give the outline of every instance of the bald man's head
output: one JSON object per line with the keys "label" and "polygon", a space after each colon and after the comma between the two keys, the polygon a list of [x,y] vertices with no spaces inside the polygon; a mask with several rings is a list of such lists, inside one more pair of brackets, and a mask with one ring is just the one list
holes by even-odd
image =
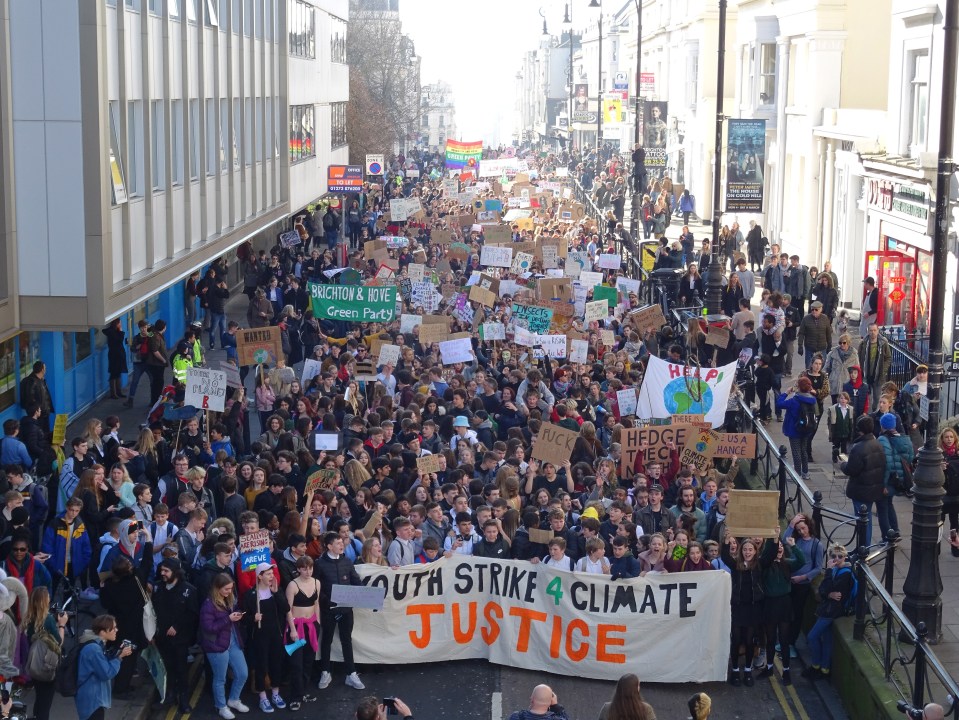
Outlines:
{"label": "bald man's head", "polygon": [[549,685],[542,684],[536,686],[532,693],[530,701],[530,710],[537,713],[545,713],[549,707],[557,702],[555,694]]}
{"label": "bald man's head", "polygon": [[942,706],[936,703],[929,703],[923,707],[923,720],[944,720],[944,710]]}

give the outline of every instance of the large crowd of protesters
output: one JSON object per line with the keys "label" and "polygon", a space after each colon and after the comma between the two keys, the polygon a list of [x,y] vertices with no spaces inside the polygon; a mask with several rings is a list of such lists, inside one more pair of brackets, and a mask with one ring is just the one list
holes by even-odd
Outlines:
{"label": "large crowd of protesters", "polygon": [[[889,387],[886,342],[868,326],[857,353],[835,300],[835,276],[778,253],[752,225],[747,243],[734,223],[716,249],[733,268],[723,290],[734,345],[719,353],[707,347],[699,320],[684,329],[633,326],[627,313],[641,306],[637,293],[623,291],[605,319],[583,322],[582,312],[556,313],[550,333],[575,332],[589,342],[585,362],[573,362],[515,342],[512,303],[536,304],[536,279],[563,276],[564,267],[545,268],[541,256],[522,272],[480,265],[484,225],[460,222],[473,206],[461,191],[450,198],[441,155],[415,152],[395,160],[381,184],[297,218],[298,243],[237,252],[248,306],[245,323],[226,320],[227,268],[221,259],[187,281],[187,332],[177,341],[165,338],[166,322],[143,322],[129,340],[116,323],[107,328],[112,396],[136,404],[139,379],[149,380],[148,416],[141,427],[124,427],[116,414],[92,421],[59,452],[49,444],[52,409],[42,361],[23,385],[24,418],[4,424],[0,560],[7,575],[24,583],[30,602],[9,612],[30,640],[38,632],[62,645],[68,615],[47,612],[52,600],[71,597],[104,609],[84,638],[80,675],[95,680],[76,697],[80,720],[99,717],[112,697],[128,693],[143,649],[154,644],[167,670],[166,701],[190,711],[190,660],[202,652],[212,679],[213,706],[227,720],[254,707],[266,713],[311,703],[332,683],[331,643],[337,634],[343,649],[340,683],[363,690],[351,648],[354,611],[331,602],[334,584],[360,584],[354,565],[369,564],[391,568],[462,555],[519,560],[618,579],[693,571],[728,572],[732,581],[730,683],[753,685],[752,669],[769,676],[778,651],[786,684],[807,605],[817,609],[808,637],[807,678],[829,675],[832,621],[844,613],[853,587],[844,548],[820,541],[809,517],[795,515],[780,538],[735,538],[724,529],[729,493],[742,469],[730,460],[682,468],[674,446],[667,462],[637,460],[632,468],[622,468],[622,432],[640,421],[619,411],[617,390],[641,387],[649,356],[708,366],[742,357],[755,379],[747,398],[765,421],[781,415],[799,473],[807,474],[814,434],[824,413],[836,455],[847,453],[854,501],[876,506],[882,531],[895,526],[891,470],[901,457],[912,462],[913,440],[923,429],[916,409],[927,379],[922,369],[906,388]],[[532,229],[510,226],[512,242],[561,243],[566,251],[583,253],[608,288],[624,271],[598,267],[599,254],[618,254],[630,168],[617,154],[563,154],[527,158],[529,182],[571,185],[572,174],[610,214],[606,225],[561,217],[565,196],[538,203]],[[343,256],[364,284],[381,270],[365,253],[365,242],[384,235],[407,240],[388,251],[398,286],[414,264],[422,265],[443,298],[430,310],[404,296],[392,322],[361,324],[317,318],[309,301],[308,283],[337,283]],[[236,365],[239,328],[279,327],[284,355],[267,365],[239,367],[241,387],[230,388],[224,411],[169,418],[183,402],[186,373],[219,346]],[[469,332],[474,361],[444,365],[437,343],[420,343],[418,325],[401,329],[401,315],[446,315],[450,334]],[[676,246],[663,241],[657,263],[684,268],[682,298],[695,301],[712,248],[695,242],[687,227]],[[477,331],[480,305],[459,295],[477,271],[517,285],[482,311],[486,321],[507,326],[508,340],[484,340]],[[568,462],[539,462],[530,449],[544,421],[579,433]],[[239,537],[262,530],[269,531],[271,558],[248,570],[239,562]],[[655,217],[677,213],[667,179],[642,176]],[[390,198],[419,197],[423,211],[403,224],[389,218]],[[959,482],[959,438],[949,429],[942,435],[948,476]],[[35,682],[37,720],[48,719],[53,683]],[[316,470],[335,470],[334,483],[307,493],[307,480]],[[479,199],[509,199],[502,187],[473,183]],[[788,391],[794,343],[808,364]],[[155,635],[148,641],[142,620],[148,599],[156,610]],[[400,346],[396,364],[377,365],[382,343]],[[946,513],[956,529],[959,491],[947,488]],[[317,433],[340,435],[337,449],[316,450]],[[306,359],[318,360],[320,371],[305,382],[297,370]],[[435,453],[436,471],[421,472],[417,459]],[[549,542],[533,541],[530,530],[552,530]],[[355,377],[371,361],[376,380]],[[730,402],[730,424],[741,392],[737,386]],[[0,657],[12,662],[15,650],[4,643]],[[756,258],[763,275],[745,268]],[[289,656],[284,645],[303,640]]]}

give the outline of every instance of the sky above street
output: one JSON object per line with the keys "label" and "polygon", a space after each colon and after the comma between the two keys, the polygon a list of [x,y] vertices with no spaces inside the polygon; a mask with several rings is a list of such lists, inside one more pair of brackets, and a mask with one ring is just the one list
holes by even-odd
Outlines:
{"label": "sky above street", "polygon": [[421,81],[424,85],[443,80],[453,88],[458,139],[466,141],[482,140],[487,144],[511,143],[513,130],[516,74],[520,70],[523,53],[539,46],[543,21],[538,12],[543,7],[550,34],[561,34],[564,3],[560,0],[486,0],[479,2],[442,0],[401,0],[399,7],[404,30],[414,41],[417,53],[422,59]]}

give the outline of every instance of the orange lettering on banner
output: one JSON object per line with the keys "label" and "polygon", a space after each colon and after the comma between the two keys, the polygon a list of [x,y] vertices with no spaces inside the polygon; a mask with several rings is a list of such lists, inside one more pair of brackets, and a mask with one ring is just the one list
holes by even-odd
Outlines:
{"label": "orange lettering on banner", "polygon": [[553,616],[553,627],[551,637],[549,653],[551,658],[555,659],[559,657],[560,647],[562,636],[562,618],[559,616]]}
{"label": "orange lettering on banner", "polygon": [[516,646],[517,652],[527,653],[528,651],[532,621],[543,622],[547,621],[547,613],[524,608],[511,607],[509,611],[510,616],[516,617],[520,617],[520,626]]}
{"label": "orange lettering on banner", "polygon": [[460,615],[461,603],[452,603],[453,625],[453,630],[454,640],[459,644],[468,644],[472,639],[475,632],[477,615],[477,603],[474,601],[468,603],[468,629],[464,632],[461,628],[461,622]]}
{"label": "orange lettering on banner", "polygon": [[431,638],[431,615],[436,614],[442,615],[445,611],[444,605],[440,604],[418,604],[416,605],[410,605],[407,609],[407,615],[419,615],[421,619],[422,632],[418,635],[414,630],[409,633],[411,643],[418,649],[424,649],[430,644]]}
{"label": "orange lettering on banner", "polygon": [[[601,662],[624,664],[626,660],[625,654],[613,653],[606,652],[608,647],[624,647],[625,643],[625,637],[610,637],[610,633],[620,633],[625,634],[627,627],[622,625],[617,625],[599,624],[597,627],[597,648],[596,659]],[[581,622],[577,620],[572,622]]]}
{"label": "orange lettering on banner", "polygon": [[[585,641],[589,636],[589,629],[586,623],[580,619],[574,619],[568,624],[566,635],[566,653],[570,660],[575,662],[579,662],[586,658],[589,652],[589,643]],[[583,636],[584,640],[577,648],[573,648],[573,634],[574,630],[579,632]],[[599,624],[599,628],[606,627]]]}
{"label": "orange lettering on banner", "polygon": [[491,645],[498,639],[500,632],[500,627],[498,621],[503,618],[503,612],[501,607],[494,602],[488,602],[485,607],[484,612],[484,617],[489,626],[481,629],[481,634],[484,641],[487,645]]}

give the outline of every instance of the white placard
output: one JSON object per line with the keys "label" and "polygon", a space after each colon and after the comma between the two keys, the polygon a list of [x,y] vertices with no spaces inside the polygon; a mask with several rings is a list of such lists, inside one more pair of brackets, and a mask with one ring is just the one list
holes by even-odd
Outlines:
{"label": "white placard", "polygon": [[470,338],[457,338],[459,339],[444,341],[439,343],[441,358],[444,365],[450,365],[456,363],[471,363],[474,357]]}
{"label": "white placard", "polygon": [[[322,373],[322,363],[315,359],[307,358],[304,362],[301,378],[301,387],[304,391],[313,378]],[[311,347],[308,351],[312,351]]]}
{"label": "white placard", "polygon": [[511,279],[500,279],[499,286],[499,296],[503,297],[507,295],[514,298],[518,291],[525,289],[515,281]]}
{"label": "white placard", "polygon": [[584,319],[586,322],[595,321],[600,321],[605,320],[608,316],[609,305],[607,299],[605,299],[585,303]]}
{"label": "white placard", "polygon": [[196,407],[198,409],[224,412],[227,389],[227,377],[225,372],[202,368],[188,368],[186,378],[186,389],[184,399],[184,405]]}
{"label": "white placard", "polygon": [[512,262],[511,268],[511,272],[518,274],[524,273],[531,270],[534,257],[532,254],[523,252],[517,252]]}
{"label": "white placard", "polygon": [[529,347],[536,344],[536,339],[538,336],[525,328],[517,325],[518,326],[514,326],[514,342],[515,344]]}
{"label": "white placard", "polygon": [[506,340],[505,326],[504,324],[496,322],[482,323],[482,335],[484,341],[497,340]]}
{"label": "white placard", "polygon": [[567,335],[538,335],[539,343],[547,355],[551,358],[557,359],[566,357],[567,353]]}
{"label": "white placard", "polygon": [[573,287],[574,315],[581,316],[585,314],[585,307],[588,293],[588,289],[576,283]]}
{"label": "white placard", "polygon": [[399,198],[390,200],[390,217],[392,221],[406,221],[409,216],[421,210],[420,200],[417,198]]}
{"label": "white placard", "polygon": [[578,339],[574,339],[570,341],[569,361],[573,363],[586,363],[589,344],[587,340]]}
{"label": "white placard", "polygon": [[411,282],[423,282],[425,277],[425,264],[411,263],[407,268],[407,273]]}
{"label": "white placard", "polygon": [[422,324],[423,320],[422,315],[408,314],[401,314],[400,319],[400,332],[404,334],[412,333],[414,328]]}
{"label": "white placard", "polygon": [[627,388],[616,392],[620,417],[624,417],[630,415],[635,415],[637,407],[637,397],[635,388]]}
{"label": "white placard", "polygon": [[547,269],[557,268],[558,264],[558,248],[554,245],[543,245],[541,249],[543,257],[543,267]]}
{"label": "white placard", "polygon": [[378,362],[378,366],[382,366],[388,364],[395,368],[399,360],[400,352],[400,348],[398,345],[388,344],[384,344],[380,346],[380,350]]}
{"label": "white placard", "polygon": [[579,282],[584,288],[591,289],[597,285],[601,284],[603,280],[603,276],[601,272],[585,271],[581,271],[579,278]]}
{"label": "white placard", "polygon": [[484,245],[481,252],[480,263],[485,266],[492,267],[502,267],[509,268],[512,264],[513,248],[502,246],[494,246]]}
{"label": "white placard", "polygon": [[640,280],[628,278],[621,276],[617,278],[616,286],[619,292],[624,296],[631,292],[636,294],[638,297],[640,290]]}
{"label": "white placard", "polygon": [[592,267],[588,252],[582,251],[569,251],[567,257],[564,270],[566,275],[573,278],[579,278],[582,271],[589,271]]}
{"label": "white placard", "polygon": [[415,308],[421,306],[426,314],[433,314],[438,310],[442,295],[436,291],[435,286],[430,282],[412,283],[411,300],[411,305]]}
{"label": "white placard", "polygon": [[600,254],[598,258],[598,267],[605,269],[617,270],[620,268],[622,260],[620,254]]}

